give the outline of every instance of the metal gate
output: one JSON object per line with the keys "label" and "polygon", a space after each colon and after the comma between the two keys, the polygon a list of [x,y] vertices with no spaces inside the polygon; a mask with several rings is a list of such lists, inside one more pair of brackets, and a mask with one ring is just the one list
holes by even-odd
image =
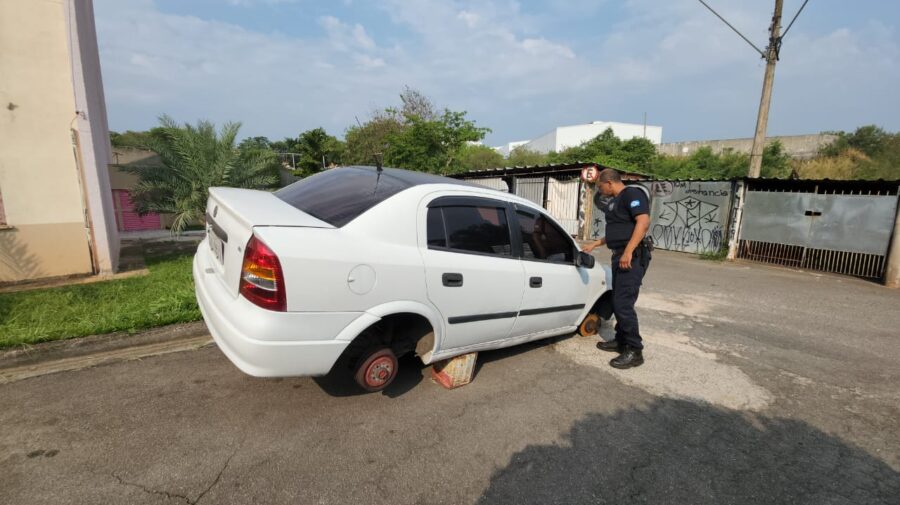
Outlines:
{"label": "metal gate", "polygon": [[475,179],[470,181],[474,183],[492,189],[504,192],[509,192],[509,188],[507,182],[502,178],[496,177],[498,178],[489,178]]}
{"label": "metal gate", "polygon": [[522,178],[517,178],[515,182],[515,194],[532,202],[544,208],[544,177],[524,177]]}
{"label": "metal gate", "polygon": [[577,235],[579,231],[579,221],[578,212],[580,204],[580,188],[581,186],[579,178],[573,178],[566,180],[560,180],[552,177],[548,179],[547,201],[546,208],[549,214],[555,218],[563,227],[566,232],[571,235]]}
{"label": "metal gate", "polygon": [[140,215],[134,210],[134,205],[131,199],[129,190],[113,190],[114,200],[114,204],[119,231],[129,232],[134,231],[157,230],[162,229],[161,218],[159,214],[151,213]]}
{"label": "metal gate", "polygon": [[844,189],[834,188],[822,188],[817,185],[811,188],[747,189],[738,246],[738,257],[786,266],[831,272],[878,280],[884,277],[887,254],[897,210],[897,189],[864,187]]}

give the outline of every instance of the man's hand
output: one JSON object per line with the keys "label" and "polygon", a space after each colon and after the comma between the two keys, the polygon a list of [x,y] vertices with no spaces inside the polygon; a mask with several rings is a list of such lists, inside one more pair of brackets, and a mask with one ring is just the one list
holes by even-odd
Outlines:
{"label": "man's hand", "polygon": [[590,253],[597,247],[605,245],[605,237],[595,241],[587,244],[583,247],[582,251],[587,252],[585,253]]}
{"label": "man's hand", "polygon": [[633,252],[626,249],[622,254],[619,261],[619,267],[624,270],[630,270],[632,266],[632,260]]}

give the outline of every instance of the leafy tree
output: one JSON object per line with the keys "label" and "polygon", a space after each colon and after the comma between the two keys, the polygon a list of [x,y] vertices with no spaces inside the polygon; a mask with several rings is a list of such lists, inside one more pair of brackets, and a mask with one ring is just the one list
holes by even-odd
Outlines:
{"label": "leafy tree", "polygon": [[462,147],[458,153],[458,158],[449,171],[453,173],[457,173],[472,170],[479,170],[507,166],[507,162],[501,154],[494,149],[490,147],[478,144],[467,145]]}
{"label": "leafy tree", "polygon": [[561,161],[551,161],[551,156],[556,153],[551,153],[550,155],[531,150],[523,146],[512,149],[509,155],[506,164],[509,166],[533,166],[546,165],[551,162],[563,162]]}
{"label": "leafy tree", "polygon": [[404,91],[400,95],[402,106],[399,112],[402,117],[407,118],[415,116],[422,120],[429,121],[434,121],[439,119],[435,106],[428,97],[419,91],[405,85]]}
{"label": "leafy tree", "polygon": [[618,155],[626,165],[632,167],[638,171],[645,171],[649,169],[657,156],[656,146],[648,139],[641,137],[634,137],[622,143]]}
{"label": "leafy tree", "polygon": [[370,165],[374,163],[373,156],[377,153],[384,153],[389,149],[391,137],[404,129],[404,125],[397,119],[393,117],[376,117],[359,126],[352,126],[346,132],[345,136],[346,148],[345,163],[352,164]]}
{"label": "leafy tree", "polygon": [[624,170],[642,172],[649,169],[657,156],[655,147],[650,140],[642,138],[632,138],[624,142],[616,136],[610,127],[601,134],[577,146],[568,148],[558,153],[549,153],[548,160],[553,163],[563,163],[594,162]]}
{"label": "leafy tree", "polygon": [[263,136],[257,136],[255,137],[249,137],[242,140],[238,147],[243,151],[245,150],[258,149],[272,149],[272,143],[267,137]]}
{"label": "leafy tree", "polygon": [[785,152],[783,146],[780,141],[776,140],[766,145],[763,152],[761,174],[763,177],[784,178],[790,177],[792,173],[791,159],[790,155]]}
{"label": "leafy tree", "polygon": [[474,122],[465,119],[465,112],[457,112],[446,110],[437,120],[426,120],[414,115],[405,117],[406,122],[403,128],[388,137],[388,148],[385,152],[385,163],[401,168],[438,173],[448,171],[457,160],[460,152],[468,142],[480,141],[488,129],[476,127]]}
{"label": "leafy tree", "polygon": [[853,133],[831,132],[839,137],[836,141],[820,150],[820,159],[800,164],[796,167],[799,172],[808,175],[819,174],[816,178],[829,177],[825,174],[837,172],[851,174],[845,178],[860,179],[879,179],[894,180],[900,178],[900,133],[890,133],[875,125],[868,125],[857,128]]}
{"label": "leafy tree", "polygon": [[880,127],[873,125],[868,125],[857,128],[853,133],[839,132],[829,132],[838,136],[835,142],[824,147],[820,151],[822,155],[829,156],[835,156],[842,153],[849,148],[853,148],[869,157],[875,157],[883,153],[886,146],[895,135],[890,134]]}
{"label": "leafy tree", "polygon": [[848,148],[836,156],[821,156],[807,160],[799,160],[793,163],[794,170],[801,179],[855,179],[859,178],[859,167],[870,160],[863,152],[853,148]]}
{"label": "leafy tree", "polygon": [[284,154],[289,153],[296,155],[290,158],[294,166],[292,167],[297,175],[306,176],[319,172],[324,168],[342,164],[345,150],[344,142],[328,134],[324,128],[320,127],[303,132],[296,138],[289,137],[279,141],[269,142],[269,147],[278,153]]}
{"label": "leafy tree", "polygon": [[257,189],[273,187],[278,183],[277,162],[275,154],[268,149],[248,149],[243,153],[234,145],[241,123],[226,123],[218,133],[210,121],[198,121],[195,127],[189,124],[180,127],[169,115],[160,117],[160,126],[154,129],[149,141],[149,147],[160,156],[163,166],[127,166],[122,169],[136,174],[140,179],[131,192],[138,213],[156,212],[174,214],[173,233],[180,233],[187,225],[202,222],[208,199],[208,188],[215,186],[226,186]]}
{"label": "leafy tree", "polygon": [[302,132],[298,138],[293,151],[300,155],[296,168],[303,175],[310,175],[318,172],[326,168],[340,163],[344,148],[343,143],[335,137],[328,134],[322,127]]}
{"label": "leafy tree", "polygon": [[480,141],[490,129],[476,126],[474,121],[466,119],[466,113],[444,109],[442,113],[436,113],[433,104],[419,92],[407,87],[400,96],[402,105],[400,109],[386,108],[375,113],[371,119],[362,125],[351,127],[346,132],[347,160],[352,163],[371,164],[375,153],[382,153],[384,164],[406,169],[438,173],[452,171],[459,163],[460,154],[468,142]]}
{"label": "leafy tree", "polygon": [[123,133],[119,133],[114,131],[110,131],[110,142],[113,147],[122,148],[149,149],[152,141],[152,137],[154,133],[158,133],[159,127],[146,131],[136,131],[128,130]]}

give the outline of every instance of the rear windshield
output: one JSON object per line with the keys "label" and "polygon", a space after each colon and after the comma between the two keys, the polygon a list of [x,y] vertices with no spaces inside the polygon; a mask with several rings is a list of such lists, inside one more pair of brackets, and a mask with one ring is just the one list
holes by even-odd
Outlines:
{"label": "rear windshield", "polygon": [[379,176],[375,170],[358,167],[347,167],[328,170],[304,179],[279,190],[274,193],[280,199],[300,210],[336,227],[341,227],[384,200],[414,185],[409,182],[393,176],[387,170]]}

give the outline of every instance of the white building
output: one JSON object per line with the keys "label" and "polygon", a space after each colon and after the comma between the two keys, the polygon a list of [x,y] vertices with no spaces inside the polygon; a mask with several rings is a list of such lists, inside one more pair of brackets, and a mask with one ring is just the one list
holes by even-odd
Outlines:
{"label": "white building", "polygon": [[516,148],[530,142],[527,140],[522,141],[518,141],[510,142],[501,146],[494,147],[495,150],[505,157],[508,157],[511,152]]}
{"label": "white building", "polygon": [[559,152],[567,148],[578,146],[585,142],[594,138],[610,127],[617,137],[623,140],[627,140],[636,137],[645,137],[655,144],[660,144],[662,139],[662,127],[648,125],[598,121],[587,124],[558,127],[547,133],[535,139],[528,141],[512,142],[504,146],[496,147],[497,151],[506,156],[515,148],[521,146],[529,150],[541,153],[547,153],[551,151]]}

